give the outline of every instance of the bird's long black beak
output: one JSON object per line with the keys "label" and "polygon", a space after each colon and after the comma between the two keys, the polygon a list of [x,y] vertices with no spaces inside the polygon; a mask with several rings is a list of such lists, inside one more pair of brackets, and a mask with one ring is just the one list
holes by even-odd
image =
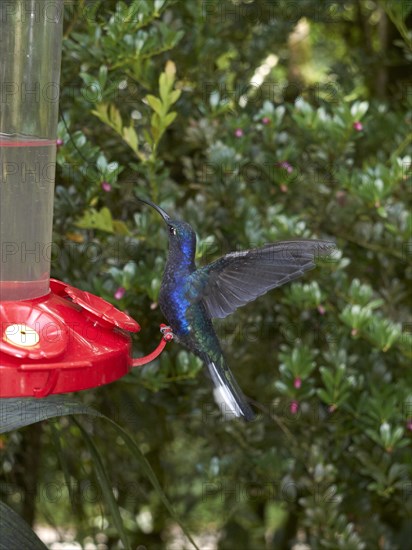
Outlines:
{"label": "bird's long black beak", "polygon": [[145,199],[138,198],[139,201],[144,203],[147,204],[153,208],[161,215],[163,219],[166,223],[170,220],[170,216],[160,207],[152,202]]}

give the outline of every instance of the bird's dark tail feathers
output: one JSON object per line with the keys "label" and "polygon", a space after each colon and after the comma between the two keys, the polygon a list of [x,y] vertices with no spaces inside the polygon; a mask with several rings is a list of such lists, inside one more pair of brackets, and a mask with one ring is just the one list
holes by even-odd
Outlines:
{"label": "bird's dark tail feathers", "polygon": [[248,404],[243,393],[222,356],[216,361],[212,360],[207,354],[202,354],[202,358],[207,367],[215,387],[214,394],[215,399],[220,408],[222,413],[225,418],[234,418],[232,417],[242,418],[246,421],[252,421],[255,416],[252,410]]}

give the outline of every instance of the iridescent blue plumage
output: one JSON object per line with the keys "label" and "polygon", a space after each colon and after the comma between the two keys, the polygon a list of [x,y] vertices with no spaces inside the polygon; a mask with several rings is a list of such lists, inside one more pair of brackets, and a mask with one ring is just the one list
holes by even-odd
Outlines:
{"label": "iridescent blue plumage", "polygon": [[169,256],[175,258],[176,262],[167,262],[160,291],[159,300],[160,305],[175,333],[179,339],[183,339],[190,331],[190,316],[188,315],[191,302],[189,297],[188,278],[195,270],[194,258],[196,247],[196,241],[195,236],[190,226],[184,222],[180,222],[169,229],[171,233]]}
{"label": "iridescent blue plumage", "polygon": [[159,304],[177,339],[195,354],[200,357],[207,367],[215,387],[214,392],[215,398],[224,414],[231,417],[241,417],[246,420],[252,420],[254,415],[223,357],[222,350],[211,320],[212,317],[225,317],[239,307],[270,290],[302,275],[305,271],[314,267],[315,253],[325,255],[335,244],[329,242],[313,240],[288,241],[271,244],[255,249],[231,253],[202,268],[196,269],[194,261],[196,249],[196,237],[190,225],[182,221],[174,220],[162,209],[149,201],[138,199],[156,209],[163,218],[169,228],[169,252],[159,295]]}

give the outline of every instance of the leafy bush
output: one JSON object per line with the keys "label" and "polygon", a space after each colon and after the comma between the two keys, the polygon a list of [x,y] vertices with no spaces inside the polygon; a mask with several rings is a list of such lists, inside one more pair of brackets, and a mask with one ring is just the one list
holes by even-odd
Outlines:
{"label": "leafy bush", "polygon": [[[115,384],[75,396],[127,427],[181,518],[202,548],[208,531],[219,534],[218,548],[289,548],[299,540],[314,548],[407,548],[411,535],[412,342],[411,327],[411,154],[410,150],[411,80],[400,71],[410,57],[410,3],[378,1],[231,2],[134,1],[129,3],[111,1],[70,4],[65,28],[54,237],[59,249],[52,265],[52,275],[105,298],[137,318],[143,329],[135,340],[135,354],[150,352],[159,338],[158,325],[164,321],[156,303],[166,256],[167,236],[161,218],[135,200],[136,195],[149,198],[193,226],[199,237],[197,261],[206,263],[224,253],[292,237],[335,239],[339,251],[303,279],[268,294],[216,324],[230,366],[260,415],[251,425],[222,421],[213,403],[211,389],[196,359],[176,344],[170,344],[159,360],[136,371]],[[46,497],[35,500],[17,471],[29,467],[31,428],[9,434],[4,441],[4,481],[24,492],[38,523],[55,519],[58,527],[73,524],[79,542],[104,530],[110,548],[119,547],[113,507],[118,506],[130,546],[183,548],[169,513],[143,471],[132,464],[123,443],[97,421],[86,428],[93,446],[84,446],[82,422],[64,419],[42,427],[37,439],[43,455],[36,469],[36,495],[49,482],[77,484],[76,507],[71,507],[69,497],[59,499],[58,510]],[[99,476],[96,457],[100,457],[116,498],[101,523],[101,500],[81,499],[80,483]],[[7,501],[28,520],[31,514],[9,492]]]}

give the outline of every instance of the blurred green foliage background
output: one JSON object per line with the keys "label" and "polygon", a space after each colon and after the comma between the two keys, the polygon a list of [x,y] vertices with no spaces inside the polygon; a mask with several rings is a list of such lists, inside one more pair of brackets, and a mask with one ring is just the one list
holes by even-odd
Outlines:
{"label": "blurred green foliage background", "polygon": [[[198,234],[198,263],[206,263],[225,253],[291,237],[334,239],[339,251],[299,281],[272,292],[216,324],[229,364],[259,415],[250,425],[222,420],[213,401],[211,387],[197,360],[173,342],[157,360],[111,385],[74,396],[113,419],[134,438],[177,513],[202,550],[271,549],[307,548],[314,549],[406,549],[412,537],[412,350],[411,123],[412,109],[411,30],[412,3],[404,0],[307,0],[137,1],[125,2],[76,0],[66,2],[54,226],[55,255],[51,275],[96,294],[131,314],[143,328],[134,339],[135,355],[150,353],[161,337],[157,327],[164,320],[156,302],[167,251],[167,237],[162,219],[135,199],[136,195],[154,200],[173,215],[190,222]],[[3,498],[32,525],[53,525],[60,534],[69,531],[82,548],[123,548],[96,476],[96,459],[85,441],[83,429],[94,442],[109,480],[131,549],[192,549],[128,448],[105,422],[63,418],[9,433],[1,439]]]}

